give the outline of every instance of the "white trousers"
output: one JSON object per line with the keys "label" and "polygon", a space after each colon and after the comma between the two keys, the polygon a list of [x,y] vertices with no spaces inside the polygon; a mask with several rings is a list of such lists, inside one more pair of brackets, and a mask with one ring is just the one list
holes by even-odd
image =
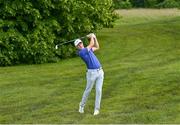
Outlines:
{"label": "white trousers", "polygon": [[103,69],[91,69],[87,71],[86,75],[87,81],[86,88],[83,94],[81,102],[80,101],[80,106],[83,107],[84,107],[90,93],[95,83],[96,94],[95,101],[95,110],[100,110],[100,106],[102,94],[102,89],[104,77],[104,74]]}

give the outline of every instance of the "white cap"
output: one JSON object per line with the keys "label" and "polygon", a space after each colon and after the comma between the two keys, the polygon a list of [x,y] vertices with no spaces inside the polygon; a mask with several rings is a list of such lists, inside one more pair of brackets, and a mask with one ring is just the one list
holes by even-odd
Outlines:
{"label": "white cap", "polygon": [[79,40],[81,39],[76,39],[74,43],[75,47],[76,46],[83,41]]}

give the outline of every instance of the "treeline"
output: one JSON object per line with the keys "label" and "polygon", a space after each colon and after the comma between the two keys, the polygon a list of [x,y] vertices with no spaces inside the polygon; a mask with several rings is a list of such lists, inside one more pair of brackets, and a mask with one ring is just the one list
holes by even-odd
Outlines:
{"label": "treeline", "polygon": [[55,45],[62,42],[86,35],[87,33],[94,32],[103,27],[111,27],[113,22],[116,17],[113,13],[113,4],[112,0],[99,0],[101,1],[93,0],[0,0],[0,66],[4,66],[20,64],[31,64],[51,62],[55,62],[63,58],[67,58],[71,57],[75,55],[75,47],[71,44],[63,46],[56,50]]}
{"label": "treeline", "polygon": [[117,9],[122,9],[137,8],[180,8],[180,0],[113,0],[114,4],[114,7]]}

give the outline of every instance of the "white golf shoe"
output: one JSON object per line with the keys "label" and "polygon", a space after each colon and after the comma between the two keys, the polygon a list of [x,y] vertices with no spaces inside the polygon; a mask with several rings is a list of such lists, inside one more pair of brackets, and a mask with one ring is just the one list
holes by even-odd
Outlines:
{"label": "white golf shoe", "polygon": [[94,112],[94,116],[98,115],[100,113],[99,110],[95,110]]}
{"label": "white golf shoe", "polygon": [[84,113],[84,107],[82,107],[79,103],[79,113],[82,113],[80,114]]}

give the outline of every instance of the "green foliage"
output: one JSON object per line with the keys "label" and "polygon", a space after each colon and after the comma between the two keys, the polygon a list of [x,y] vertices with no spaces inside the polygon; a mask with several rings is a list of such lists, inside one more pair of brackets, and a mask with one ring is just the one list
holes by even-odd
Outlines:
{"label": "green foliage", "polygon": [[145,0],[130,0],[131,4],[132,2],[133,7],[142,7],[140,8],[145,7]]}
{"label": "green foliage", "polygon": [[146,0],[145,3],[145,7],[149,8],[153,8],[158,4],[158,0]]}
{"label": "green foliage", "polygon": [[63,58],[72,57],[74,54],[74,47],[70,45],[62,47],[58,50],[55,50],[55,44],[68,40],[76,38],[82,35],[85,35],[90,32],[94,32],[103,27],[112,27],[112,24],[116,17],[113,13],[112,0],[106,0],[98,1],[94,0],[90,1],[86,0],[44,0],[8,0],[0,1],[0,39],[1,43],[0,44],[1,48],[0,53],[0,66],[11,65],[22,63],[38,63],[53,62],[57,60],[57,58]]}
{"label": "green foliage", "polygon": [[163,1],[163,2],[158,4],[158,5],[155,6],[158,8],[176,8],[180,7],[180,1],[170,0],[167,0]]}
{"label": "green foliage", "polygon": [[22,62],[22,60],[26,60],[26,55],[28,52],[28,43],[26,39],[26,38],[23,37],[20,33],[15,30],[11,29],[12,30],[8,30],[8,32],[4,32],[0,34],[0,49],[1,47],[0,56],[0,64],[1,66],[10,65],[12,64],[12,62],[15,64],[19,63],[20,59]]}
{"label": "green foliage", "polygon": [[132,8],[132,4],[128,1],[130,0],[124,0],[126,1],[122,0],[114,0],[114,8],[117,9],[127,9]]}

